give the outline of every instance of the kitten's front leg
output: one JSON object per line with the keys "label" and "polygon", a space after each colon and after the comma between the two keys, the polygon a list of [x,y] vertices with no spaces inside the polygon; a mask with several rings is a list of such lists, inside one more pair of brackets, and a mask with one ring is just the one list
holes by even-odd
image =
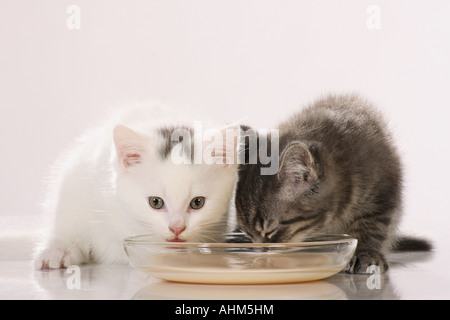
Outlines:
{"label": "kitten's front leg", "polygon": [[362,274],[373,273],[373,266],[377,267],[377,272],[383,273],[387,270],[389,266],[387,261],[383,253],[377,250],[366,248],[359,249],[357,248],[353,257],[349,263],[345,271],[348,273],[353,273]]}
{"label": "kitten's front leg", "polygon": [[374,265],[381,274],[388,270],[389,265],[383,253],[383,249],[387,238],[388,230],[387,226],[379,222],[376,215],[370,215],[370,217],[355,220],[348,231],[348,234],[358,239],[358,244],[353,257],[346,268],[346,273],[354,273],[361,274],[372,273],[374,269],[373,270]]}
{"label": "kitten's front leg", "polygon": [[74,245],[64,246],[58,246],[52,245],[43,250],[34,260],[34,265],[36,269],[53,269],[66,268],[71,265],[78,265],[87,262],[87,259],[78,246]]}

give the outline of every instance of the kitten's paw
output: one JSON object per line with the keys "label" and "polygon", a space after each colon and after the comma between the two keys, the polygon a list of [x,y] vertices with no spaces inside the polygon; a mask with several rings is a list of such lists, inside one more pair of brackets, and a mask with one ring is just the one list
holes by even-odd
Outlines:
{"label": "kitten's paw", "polygon": [[59,248],[48,248],[43,250],[39,256],[35,259],[34,263],[35,269],[53,269],[66,268],[71,265],[83,263],[83,257],[81,253],[78,249],[74,248],[69,248],[65,249]]}
{"label": "kitten's paw", "polygon": [[376,272],[383,273],[388,270],[388,263],[384,256],[381,252],[374,250],[357,250],[351,261],[349,263],[345,271],[348,273],[364,274],[368,274],[373,273],[375,269]]}

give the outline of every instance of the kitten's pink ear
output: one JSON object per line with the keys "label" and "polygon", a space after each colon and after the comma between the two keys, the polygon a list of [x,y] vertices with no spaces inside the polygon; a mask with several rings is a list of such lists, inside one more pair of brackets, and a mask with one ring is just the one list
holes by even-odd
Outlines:
{"label": "kitten's pink ear", "polygon": [[278,173],[278,177],[283,186],[283,192],[286,197],[291,198],[296,198],[300,196],[311,188],[317,179],[317,175],[315,170],[315,166],[313,157],[306,145],[300,142],[294,142],[287,146],[283,151],[280,157],[280,165]]}
{"label": "kitten's pink ear", "polygon": [[123,167],[128,168],[136,165],[142,163],[142,158],[145,151],[145,138],[127,127],[123,125],[117,125],[113,131],[113,136],[117,154],[117,160]]}

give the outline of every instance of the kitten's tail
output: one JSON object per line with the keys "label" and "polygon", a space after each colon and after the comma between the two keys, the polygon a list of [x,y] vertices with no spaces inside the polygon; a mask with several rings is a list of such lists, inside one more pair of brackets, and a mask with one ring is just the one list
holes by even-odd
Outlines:
{"label": "kitten's tail", "polygon": [[425,239],[408,236],[399,236],[394,242],[392,247],[392,251],[396,252],[403,251],[431,251],[433,250],[433,246],[431,242],[429,240]]}

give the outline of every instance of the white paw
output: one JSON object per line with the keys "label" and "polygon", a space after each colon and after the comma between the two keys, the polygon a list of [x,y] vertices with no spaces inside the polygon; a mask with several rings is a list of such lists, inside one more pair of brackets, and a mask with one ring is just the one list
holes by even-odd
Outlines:
{"label": "white paw", "polygon": [[41,252],[39,256],[35,259],[34,264],[36,269],[53,269],[66,268],[71,265],[84,263],[82,253],[78,249],[74,248],[69,248],[65,249],[59,248],[47,248]]}

